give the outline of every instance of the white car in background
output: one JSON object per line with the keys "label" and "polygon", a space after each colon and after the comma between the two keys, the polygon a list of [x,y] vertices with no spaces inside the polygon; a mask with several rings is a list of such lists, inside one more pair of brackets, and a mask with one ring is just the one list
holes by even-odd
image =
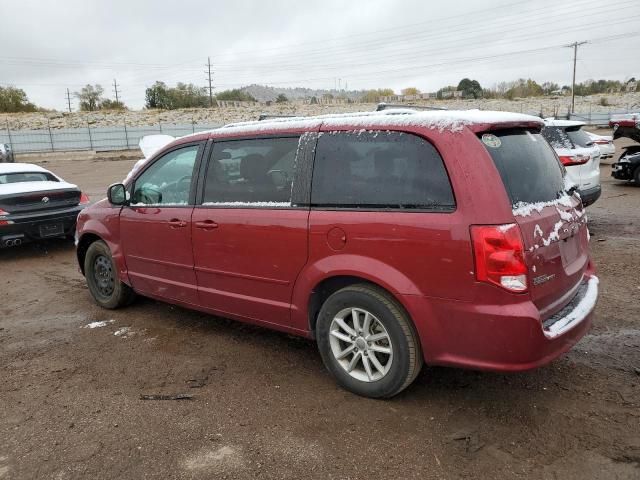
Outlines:
{"label": "white car in background", "polygon": [[577,185],[577,190],[580,195],[585,206],[592,204],[601,196],[600,174],[599,167],[601,155],[599,148],[584,130],[580,129],[586,124],[584,122],[565,120],[545,119],[542,131],[543,136],[555,150],[561,162],[566,168],[568,180]]}
{"label": "white car in background", "polygon": [[585,132],[598,147],[600,151],[601,156],[601,160],[611,158],[613,158],[615,151],[615,147],[612,136],[606,136],[600,135],[585,131]]}

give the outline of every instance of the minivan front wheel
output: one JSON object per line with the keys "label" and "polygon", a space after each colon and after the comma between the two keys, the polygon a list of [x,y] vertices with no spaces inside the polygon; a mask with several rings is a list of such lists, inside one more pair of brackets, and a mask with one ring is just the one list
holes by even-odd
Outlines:
{"label": "minivan front wheel", "polygon": [[135,294],[129,286],[120,281],[118,277],[116,268],[109,247],[102,241],[95,241],[88,247],[84,261],[84,269],[86,281],[91,294],[97,304],[104,308],[111,309],[115,309],[127,305],[133,301]]}
{"label": "minivan front wheel", "polygon": [[334,293],[326,300],[319,313],[316,330],[319,349],[325,365],[343,387],[359,395],[375,398],[392,397],[410,385],[419,372],[423,362],[417,335],[406,313],[387,292],[373,286],[363,284],[348,286]]}

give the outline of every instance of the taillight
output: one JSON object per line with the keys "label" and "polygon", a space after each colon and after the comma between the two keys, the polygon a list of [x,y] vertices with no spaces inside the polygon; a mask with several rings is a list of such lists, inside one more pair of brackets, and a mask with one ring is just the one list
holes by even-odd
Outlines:
{"label": "taillight", "polygon": [[582,155],[578,155],[568,156],[559,156],[561,163],[565,166],[582,165],[586,163],[590,160],[590,155]]}
{"label": "taillight", "polygon": [[6,219],[6,216],[10,213],[2,209],[0,209],[0,226],[3,226],[13,224],[14,222]]}
{"label": "taillight", "polygon": [[86,204],[90,203],[90,199],[88,195],[84,193],[81,193],[79,204],[83,205]]}
{"label": "taillight", "polygon": [[478,281],[494,284],[511,292],[525,292],[527,288],[527,269],[524,258],[524,247],[519,227],[515,223],[496,226],[471,226],[471,234],[475,259],[476,277]]}
{"label": "taillight", "polygon": [[607,145],[613,142],[611,142],[607,140],[597,140],[593,143],[600,145]]}

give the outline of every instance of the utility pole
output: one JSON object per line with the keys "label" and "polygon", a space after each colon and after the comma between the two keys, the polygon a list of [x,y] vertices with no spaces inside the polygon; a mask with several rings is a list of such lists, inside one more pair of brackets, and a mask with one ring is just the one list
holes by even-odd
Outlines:
{"label": "utility pole", "polygon": [[68,106],[68,110],[71,114],[72,108],[71,110],[71,105],[70,92],[68,88],[66,90],[66,97]]}
{"label": "utility pole", "polygon": [[119,85],[117,84],[116,79],[114,79],[113,84],[115,96],[115,99],[116,103],[119,103],[119,94],[118,89]]}
{"label": "utility pole", "polygon": [[208,78],[209,102],[209,106],[213,108],[213,97],[212,92],[213,88],[212,83],[212,77],[211,64],[210,57],[208,57],[207,68],[207,70]]}
{"label": "utility pole", "polygon": [[577,41],[571,44],[565,46],[574,49],[573,66],[572,92],[571,109],[571,113],[575,113],[575,82],[576,72],[577,50],[578,46],[588,43],[586,41],[578,42]]}

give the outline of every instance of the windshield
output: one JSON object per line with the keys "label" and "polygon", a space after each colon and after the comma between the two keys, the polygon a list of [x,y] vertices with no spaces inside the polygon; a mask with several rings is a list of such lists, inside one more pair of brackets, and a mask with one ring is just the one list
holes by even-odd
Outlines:
{"label": "windshield", "polygon": [[523,202],[530,203],[553,201],[558,198],[563,189],[563,169],[550,145],[541,134],[531,130],[519,129],[513,129],[486,133],[479,136],[481,140],[492,157],[497,168],[513,205]]}
{"label": "windshield", "polygon": [[593,142],[586,132],[585,132],[579,128],[566,129],[566,134],[576,146],[583,147],[589,147],[593,145]]}
{"label": "windshield", "polygon": [[0,174],[0,184],[4,184],[24,182],[56,181],[56,178],[44,172],[13,172],[15,173]]}

